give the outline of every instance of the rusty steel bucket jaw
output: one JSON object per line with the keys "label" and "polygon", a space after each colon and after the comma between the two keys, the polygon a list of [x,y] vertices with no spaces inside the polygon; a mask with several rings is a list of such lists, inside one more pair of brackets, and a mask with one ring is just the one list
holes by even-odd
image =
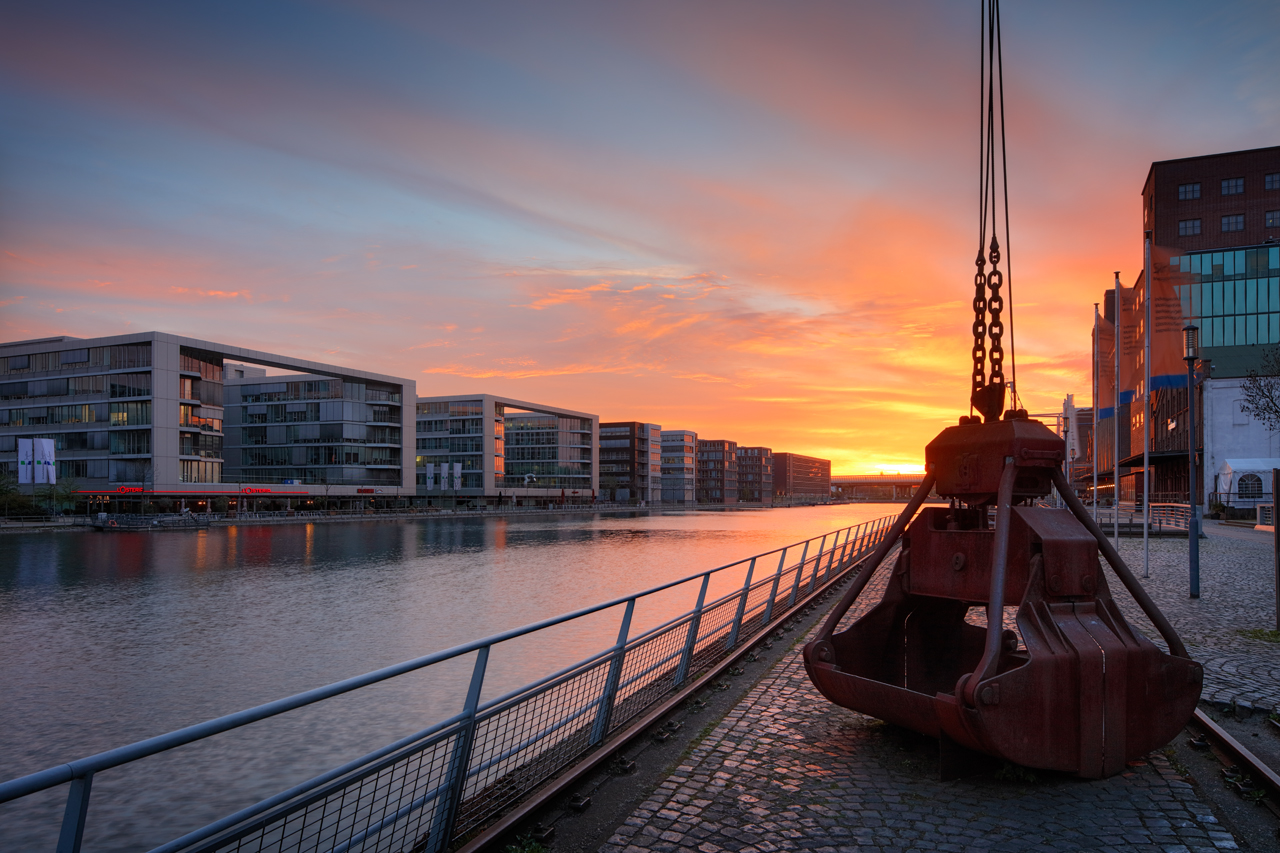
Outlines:
{"label": "rusty steel bucket jaw", "polygon": [[[803,655],[808,673],[822,694],[835,703],[938,738],[945,749],[957,747],[1025,765],[1097,778],[1120,772],[1127,762],[1167,743],[1186,724],[1199,698],[1203,672],[1076,497],[1060,470],[1065,444],[1053,432],[1019,412],[1001,421],[982,423],[967,418],[942,432],[926,449],[927,480]],[[1113,599],[1099,560],[1099,551],[1169,646],[1168,654],[1129,625]],[[902,548],[887,578],[882,599],[841,630],[836,630],[881,561],[900,538]],[[1069,508],[1065,510],[1031,505],[1056,487]],[[952,505],[919,509],[932,484]]]}

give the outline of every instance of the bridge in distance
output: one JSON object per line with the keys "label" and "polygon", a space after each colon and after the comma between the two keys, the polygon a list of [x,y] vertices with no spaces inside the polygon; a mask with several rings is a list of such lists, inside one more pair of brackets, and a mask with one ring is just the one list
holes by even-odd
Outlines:
{"label": "bridge in distance", "polygon": [[901,473],[889,474],[883,473],[876,475],[843,475],[830,477],[833,496],[837,500],[874,501],[908,501],[923,480],[924,473]]}

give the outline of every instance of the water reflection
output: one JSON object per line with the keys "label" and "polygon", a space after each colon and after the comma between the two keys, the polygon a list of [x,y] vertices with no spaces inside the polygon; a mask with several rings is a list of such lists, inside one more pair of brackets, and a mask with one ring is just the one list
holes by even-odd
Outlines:
{"label": "water reflection", "polygon": [[[308,524],[149,533],[20,534],[0,539],[0,764],[0,777],[15,776],[629,593],[848,524],[884,515],[896,507],[859,506],[734,513],[683,513],[655,516],[430,519],[411,523]],[[149,760],[138,770],[96,777],[87,848],[111,850],[152,846],[455,712],[471,665],[463,661]],[[494,651],[485,690],[490,697],[607,646],[615,639],[619,613],[609,613]],[[42,805],[0,806],[0,833],[6,850],[50,849],[61,801],[55,796]],[[695,592],[668,595],[637,614],[637,631],[689,605]]]}

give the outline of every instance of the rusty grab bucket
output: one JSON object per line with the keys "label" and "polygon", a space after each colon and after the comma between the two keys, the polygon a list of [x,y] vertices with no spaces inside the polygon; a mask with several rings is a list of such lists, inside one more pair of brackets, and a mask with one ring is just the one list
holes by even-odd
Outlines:
{"label": "rusty grab bucket", "polygon": [[[1005,420],[983,423],[970,417],[943,431],[926,449],[927,475],[918,492],[803,655],[813,684],[832,702],[939,739],[946,755],[957,746],[1027,766],[1099,778],[1120,772],[1127,762],[1166,744],[1186,725],[1200,696],[1203,671],[1078,500],[1060,470],[1065,443],[1042,424],[1012,411]],[[1099,551],[1168,645],[1168,654],[1127,623],[1113,599],[1099,562]],[[845,629],[835,631],[881,561],[900,539],[902,547],[881,601]],[[1032,506],[1056,485],[1069,510]],[[950,507],[930,507],[915,515],[935,484],[940,496],[952,499]],[[1004,607],[1017,607],[1016,631],[1004,627]],[[985,611],[986,626],[965,621],[974,606]],[[996,508],[994,527],[989,522],[991,504]]]}

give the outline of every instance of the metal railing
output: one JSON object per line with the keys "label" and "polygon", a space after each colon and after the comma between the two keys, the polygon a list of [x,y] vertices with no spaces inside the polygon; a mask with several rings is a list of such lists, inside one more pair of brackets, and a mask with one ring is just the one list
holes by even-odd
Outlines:
{"label": "metal railing", "polygon": [[[1190,524],[1190,510],[1188,504],[1166,503],[1151,503],[1150,508],[1150,531],[1159,533],[1166,529],[1188,531]],[[1130,528],[1136,526],[1140,531],[1144,520],[1144,512],[1141,506],[1122,504],[1118,507],[1098,507],[1098,520],[1104,531],[1108,531],[1115,521],[1118,512],[1120,524]]]}
{"label": "metal railing", "polygon": [[[767,632],[796,602],[864,559],[882,541],[894,518],[887,517],[836,531],[607,602],[48,769],[0,784],[0,804],[63,785],[69,786],[57,853],[78,853],[84,833],[94,775],[184,745],[463,656],[475,655],[461,713],[154,849],[152,853],[195,851],[440,853],[478,833],[585,755],[607,746],[610,738],[748,641]],[[487,664],[496,646],[617,607],[623,610],[615,643],[597,654],[501,696],[481,702]],[[638,601],[679,588],[695,601],[688,611],[633,636],[632,623]],[[707,601],[712,581],[733,591]]]}
{"label": "metal railing", "polygon": [[1217,503],[1230,508],[1253,509],[1264,503],[1273,503],[1273,496],[1270,490],[1252,492],[1248,491],[1242,493],[1238,490],[1225,492],[1209,492],[1207,503],[1210,507]]}

